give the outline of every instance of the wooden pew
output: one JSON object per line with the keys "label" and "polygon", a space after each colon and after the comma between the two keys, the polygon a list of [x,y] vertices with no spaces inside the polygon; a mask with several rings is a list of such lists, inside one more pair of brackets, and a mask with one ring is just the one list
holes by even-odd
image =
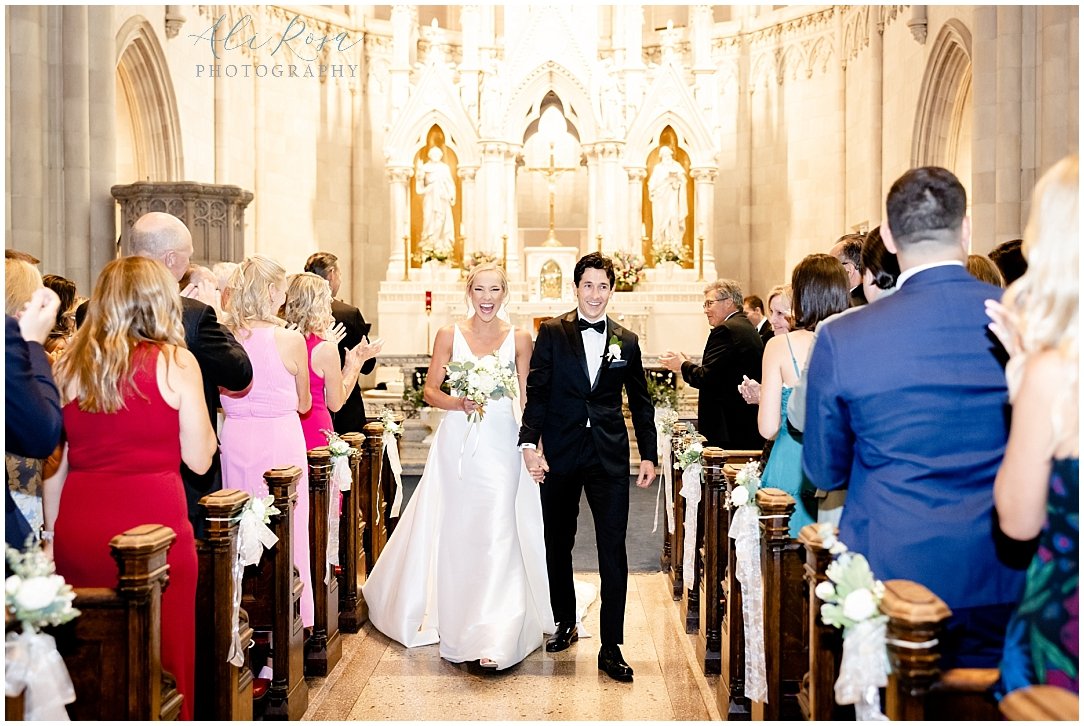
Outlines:
{"label": "wooden pew", "polygon": [[252,684],[253,676],[248,657],[253,632],[247,621],[247,613],[241,610],[238,624],[241,646],[247,661],[241,666],[235,666],[227,661],[232,640],[234,583],[233,570],[237,557],[239,516],[249,498],[248,494],[238,490],[226,489],[201,497],[200,504],[208,514],[204,539],[196,541],[199,564],[196,600],[196,655],[194,716],[196,720],[251,721],[253,716]]}
{"label": "wooden pew", "polygon": [[367,535],[365,539],[367,557],[366,566],[368,575],[387,542],[390,532],[386,513],[390,507],[390,502],[386,501],[382,484],[383,460],[383,425],[378,421],[366,424],[364,428],[365,440],[364,456],[368,459],[365,468],[369,474],[367,482],[362,484],[365,488],[364,502],[367,508],[363,513]]}
{"label": "wooden pew", "polygon": [[700,626],[698,633],[696,648],[698,659],[706,674],[719,674],[721,666],[722,626],[725,610],[725,600],[722,590],[722,582],[726,574],[728,554],[731,544],[728,534],[731,513],[726,508],[727,477],[733,479],[742,465],[759,457],[760,451],[741,450],[731,451],[708,446],[703,452],[704,477],[702,501],[703,545],[699,551],[703,574],[699,579]]}
{"label": "wooden pew", "polygon": [[1079,700],[1077,694],[1055,686],[1045,685],[1035,685],[1010,692],[1001,700],[999,707],[1002,715],[1008,720],[1035,721],[1077,721],[1079,717]]}
{"label": "wooden pew", "polygon": [[343,440],[357,451],[351,457],[352,485],[350,491],[342,493],[342,510],[339,524],[340,532],[339,615],[338,620],[340,631],[355,634],[368,619],[368,610],[361,589],[368,571],[365,537],[370,527],[366,517],[371,508],[369,504],[369,459],[365,456],[366,436],[360,433],[348,433],[342,435]]}
{"label": "wooden pew", "polygon": [[332,576],[325,582],[328,567],[326,555],[330,526],[339,526],[339,517],[329,520],[328,509],[330,500],[337,502],[339,495],[337,487],[331,487],[332,457],[328,447],[318,447],[308,451],[309,475],[309,493],[310,571],[314,594],[314,623],[312,632],[305,644],[305,676],[326,676],[340,660],[342,655],[342,642],[338,624],[339,602],[339,587],[337,577]]}
{"label": "wooden pew", "polygon": [[888,652],[892,670],[886,691],[885,713],[892,720],[996,720],[1000,717],[997,704],[989,689],[998,679],[997,669],[953,669],[942,673],[938,666],[940,656],[936,646],[942,623],[952,612],[943,601],[921,584],[904,580],[885,581],[885,592],[880,609],[889,619],[887,629]]}
{"label": "wooden pew", "polygon": [[684,498],[679,495],[681,487],[680,469],[676,468],[676,445],[681,436],[687,432],[688,428],[686,424],[679,422],[674,427],[671,437],[671,458],[669,462],[661,462],[662,465],[670,467],[672,474],[672,495],[674,519],[674,532],[668,533],[670,544],[670,567],[668,573],[673,599],[678,602],[684,597],[685,589],[683,566],[684,538]]}
{"label": "wooden pew", "polygon": [[802,712],[799,703],[799,693],[808,663],[808,621],[806,617],[806,595],[803,583],[803,545],[789,536],[789,521],[796,508],[795,500],[784,491],[774,488],[763,488],[757,491],[756,499],[761,512],[761,562],[763,589],[765,665],[766,670],[767,702],[752,702],[752,718],[759,721],[802,720]]}
{"label": "wooden pew", "polygon": [[118,584],[116,588],[77,588],[74,605],[82,614],[65,625],[49,629],[65,662],[74,686],[77,700],[66,708],[72,720],[177,720],[183,697],[176,691],[174,678],[161,668],[161,598],[168,581],[167,553],[176,538],[174,531],[162,525],[148,524],[135,527],[109,541],[112,554],[118,565]]}
{"label": "wooden pew", "polygon": [[803,545],[805,552],[805,563],[802,570],[806,585],[806,612],[808,639],[808,672],[798,697],[804,720],[817,721],[847,721],[855,719],[853,706],[840,706],[835,703],[834,684],[838,676],[842,654],[842,631],[823,622],[820,617],[822,601],[816,596],[815,589],[818,584],[827,580],[826,570],[833,557],[824,546],[816,524],[808,524],[800,531],[798,541]]}
{"label": "wooden pew", "polygon": [[[265,551],[259,564],[246,568],[243,590],[242,605],[249,615],[250,623],[255,631],[270,631],[273,650],[273,679],[265,697],[264,718],[278,720],[299,720],[304,714],[308,704],[308,689],[303,676],[303,627],[300,615],[301,582],[292,561],[293,510],[297,499],[296,487],[302,472],[295,466],[268,470],[263,477],[280,513],[271,518],[270,527],[280,540],[270,549]],[[258,669],[263,663],[257,659],[255,664]]]}

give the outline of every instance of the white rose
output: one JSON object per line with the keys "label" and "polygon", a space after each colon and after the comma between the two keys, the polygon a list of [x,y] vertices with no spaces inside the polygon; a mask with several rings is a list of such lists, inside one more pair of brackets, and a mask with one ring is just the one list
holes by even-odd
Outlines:
{"label": "white rose", "polygon": [[15,600],[18,607],[24,610],[40,610],[49,606],[53,601],[63,583],[63,578],[55,575],[48,577],[34,577],[23,581],[15,596]]}
{"label": "white rose", "polygon": [[481,373],[476,376],[473,382],[473,387],[487,394],[493,390],[496,386],[496,382],[490,374],[486,373]]}
{"label": "white rose", "polygon": [[621,360],[621,346],[616,343],[609,345],[608,350],[610,355],[613,360]]}
{"label": "white rose", "polygon": [[818,584],[815,589],[815,593],[818,598],[823,601],[829,601],[834,598],[836,593],[834,585],[831,582],[825,581]]}
{"label": "white rose", "polygon": [[731,493],[731,502],[735,507],[747,504],[749,497],[748,489],[743,486],[737,486]]}
{"label": "white rose", "polygon": [[703,453],[703,447],[700,442],[696,442],[689,447],[691,452],[699,453]]}
{"label": "white rose", "polygon": [[22,578],[17,575],[12,575],[7,577],[5,585],[6,596],[11,597],[15,595],[22,583]]}
{"label": "white rose", "polygon": [[865,620],[873,615],[877,612],[877,604],[871,591],[865,588],[861,588],[854,591],[847,595],[843,603],[843,615],[848,618],[856,622]]}

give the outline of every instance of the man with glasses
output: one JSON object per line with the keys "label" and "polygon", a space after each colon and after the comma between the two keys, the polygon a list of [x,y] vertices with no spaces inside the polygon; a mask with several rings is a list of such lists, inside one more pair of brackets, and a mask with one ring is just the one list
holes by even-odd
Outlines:
{"label": "man with glasses", "polygon": [[829,253],[842,263],[848,275],[848,282],[850,289],[850,300],[851,308],[867,304],[867,300],[863,291],[862,284],[863,271],[861,260],[861,252],[864,234],[848,234],[839,238]]}
{"label": "man with glasses", "polygon": [[760,449],[764,442],[759,434],[757,422],[758,407],[745,402],[738,389],[745,376],[757,380],[761,374],[762,340],[743,311],[743,293],[735,280],[721,279],[709,284],[704,291],[703,309],[711,330],[705,348],[701,365],[696,365],[682,353],[666,352],[660,358],[660,363],[668,369],[681,375],[685,382],[699,390],[697,430],[707,438],[707,445],[731,449]]}

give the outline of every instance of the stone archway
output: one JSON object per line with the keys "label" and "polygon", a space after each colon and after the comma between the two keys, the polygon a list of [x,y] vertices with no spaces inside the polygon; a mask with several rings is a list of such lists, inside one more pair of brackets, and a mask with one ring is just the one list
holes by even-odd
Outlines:
{"label": "stone archway", "polygon": [[[116,36],[117,57],[116,68],[117,171],[119,182],[146,181],[180,181],[183,176],[183,161],[177,104],[166,60],[153,28],[142,16],[133,16],[121,27]],[[136,178],[126,180],[122,174]]]}
{"label": "stone archway", "polygon": [[931,165],[941,166],[954,172],[966,188],[970,189],[971,170],[972,86],[971,36],[966,27],[957,20],[949,20],[941,30],[933,46],[924,77],[915,120],[911,158],[912,167]]}

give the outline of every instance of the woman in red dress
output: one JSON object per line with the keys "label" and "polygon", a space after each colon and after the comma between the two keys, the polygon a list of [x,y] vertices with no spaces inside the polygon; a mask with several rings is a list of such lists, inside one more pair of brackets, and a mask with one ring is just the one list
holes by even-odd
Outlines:
{"label": "woman in red dress", "polygon": [[179,297],[175,280],[161,263],[147,258],[131,257],[111,261],[99,276],[84,325],[78,331],[54,371],[61,394],[67,442],[59,471],[44,484],[45,531],[51,531],[57,570],[74,587],[114,587],[118,571],[107,544],[114,536],[141,524],[160,524],[172,528],[177,536],[168,553],[170,583],[162,598],[161,655],[162,667],[174,676],[183,699],[181,718],[193,718],[195,651],[195,598],[198,558],[179,471],[181,460],[197,474],[208,470],[216,444],[203,397],[202,378],[194,356],[185,348]]}

